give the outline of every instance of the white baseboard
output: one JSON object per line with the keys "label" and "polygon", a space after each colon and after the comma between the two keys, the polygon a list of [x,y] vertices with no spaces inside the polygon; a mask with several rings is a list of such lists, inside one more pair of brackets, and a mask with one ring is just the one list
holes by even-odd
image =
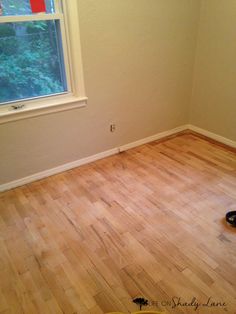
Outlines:
{"label": "white baseboard", "polygon": [[100,159],[119,153],[119,148],[115,148],[110,150],[106,151],[84,158],[68,163],[62,165],[57,167],[53,168],[25,177],[21,179],[15,180],[5,184],[0,185],[0,192],[2,192],[8,190],[27,184],[56,174],[75,168],[85,164],[87,164]]}
{"label": "white baseboard", "polygon": [[195,132],[205,136],[209,138],[217,141],[231,147],[236,148],[236,142],[234,141],[219,135],[201,128],[195,126],[190,124],[190,125],[187,126],[187,130],[188,129]]}
{"label": "white baseboard", "polygon": [[148,143],[154,141],[170,136],[186,130],[188,129],[188,125],[184,125],[167,131],[162,132],[146,138],[144,138],[134,142],[121,146],[119,149],[120,152],[125,151],[132,148]]}
{"label": "white baseboard", "polygon": [[213,133],[203,129],[197,127],[192,125],[184,125],[179,127],[150,136],[128,144],[124,145],[123,146],[106,151],[84,158],[53,168],[16,180],[0,185],[0,192],[1,192],[15,188],[44,178],[63,172],[95,161],[118,153],[144,144],[170,136],[189,129],[210,138],[227,145],[236,148],[236,142]]}
{"label": "white baseboard", "polygon": [[139,140],[123,146],[106,151],[84,158],[68,163],[64,164],[60,166],[43,171],[20,179],[16,180],[0,185],[0,192],[1,192],[15,188],[35,181],[60,173],[95,161],[118,153],[137,146],[169,136],[187,129],[187,125],[184,125],[168,131],[162,132],[152,136]]}

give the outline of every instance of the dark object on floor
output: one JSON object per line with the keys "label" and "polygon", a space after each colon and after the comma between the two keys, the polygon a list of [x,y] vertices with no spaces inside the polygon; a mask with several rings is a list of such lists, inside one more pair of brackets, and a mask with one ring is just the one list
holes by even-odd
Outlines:
{"label": "dark object on floor", "polygon": [[231,211],[227,213],[226,216],[226,221],[233,226],[236,227],[236,211]]}

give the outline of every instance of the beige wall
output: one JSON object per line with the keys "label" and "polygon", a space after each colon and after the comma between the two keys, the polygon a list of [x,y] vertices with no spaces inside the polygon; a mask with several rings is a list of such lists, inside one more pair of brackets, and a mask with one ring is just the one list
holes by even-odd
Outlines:
{"label": "beige wall", "polygon": [[[115,147],[188,123],[188,106],[190,102],[193,64],[196,41],[199,0],[78,0],[81,31],[82,51],[84,64],[85,84],[89,101],[86,108],[43,116],[11,123],[0,125],[0,184],[20,178]],[[109,133],[109,122],[114,122],[118,125],[115,133]]]}
{"label": "beige wall", "polygon": [[190,115],[190,122],[197,126],[223,136],[232,140],[236,140],[236,0],[202,0],[202,3],[199,32],[198,46],[196,58],[192,101]]}

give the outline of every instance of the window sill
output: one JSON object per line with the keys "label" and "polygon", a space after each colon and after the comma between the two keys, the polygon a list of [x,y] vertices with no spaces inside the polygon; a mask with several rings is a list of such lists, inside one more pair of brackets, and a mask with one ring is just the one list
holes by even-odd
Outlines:
{"label": "window sill", "polygon": [[46,98],[43,100],[34,101],[24,104],[23,108],[15,110],[8,106],[8,108],[0,108],[0,124],[18,120],[25,119],[42,115],[45,115],[58,112],[70,110],[78,108],[85,107],[87,103],[87,97],[66,96],[64,97],[55,98],[49,99],[51,98]]}

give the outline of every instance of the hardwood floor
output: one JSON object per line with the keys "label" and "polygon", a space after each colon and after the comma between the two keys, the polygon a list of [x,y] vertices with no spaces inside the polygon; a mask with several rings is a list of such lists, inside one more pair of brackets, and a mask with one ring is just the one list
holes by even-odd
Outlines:
{"label": "hardwood floor", "polygon": [[[224,220],[225,213],[230,210],[236,210],[236,154],[230,151],[191,134],[186,134],[160,142],[154,142],[67,172],[0,194],[0,314],[59,313],[100,314],[112,311],[122,311],[126,313],[138,310],[132,299],[138,297],[144,297],[153,303],[147,309],[165,309],[169,313],[198,313],[209,314],[236,313],[236,229],[227,225]],[[211,307],[201,306],[195,311],[193,306],[176,306],[171,300],[175,297],[181,297],[180,303],[190,302],[194,296],[199,302],[206,303],[208,298],[212,298],[210,302],[227,303]]]}

